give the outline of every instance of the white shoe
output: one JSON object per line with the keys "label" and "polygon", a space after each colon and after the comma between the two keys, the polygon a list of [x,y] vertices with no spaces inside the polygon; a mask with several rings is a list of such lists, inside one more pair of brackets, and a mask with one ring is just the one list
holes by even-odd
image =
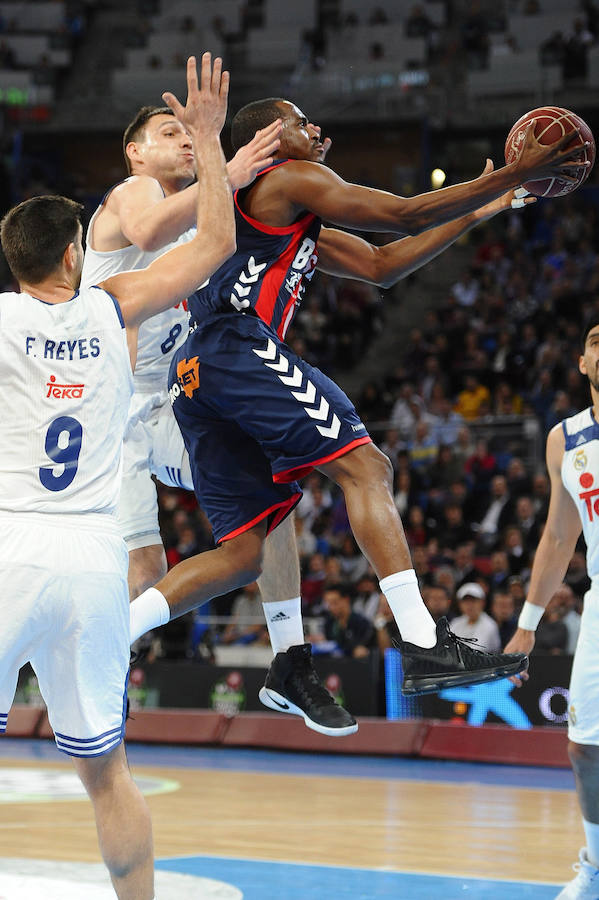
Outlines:
{"label": "white shoe", "polygon": [[577,873],[576,877],[566,885],[554,900],[599,900],[599,870],[589,863],[586,852],[586,848],[582,848],[579,855],[579,862],[574,864],[573,868]]}

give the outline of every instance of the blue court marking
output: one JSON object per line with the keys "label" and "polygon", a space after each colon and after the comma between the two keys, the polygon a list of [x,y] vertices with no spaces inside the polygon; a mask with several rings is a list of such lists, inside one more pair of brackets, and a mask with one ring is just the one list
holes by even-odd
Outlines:
{"label": "blue court marking", "polygon": [[[128,758],[133,766],[140,765],[281,774],[368,778],[407,781],[425,781],[479,784],[547,790],[575,790],[574,778],[570,769],[535,767],[387,757],[355,756],[246,749],[194,747],[132,744],[127,745]],[[15,757],[32,760],[64,761],[64,755],[58,752],[53,740],[39,740],[0,738],[0,757]]]}
{"label": "blue court marking", "polygon": [[445,900],[505,900],[512,897],[521,900],[554,900],[558,886],[550,884],[487,880],[328,866],[272,862],[260,862],[242,859],[196,856],[157,860],[157,869],[215,879],[236,886],[243,894],[243,900],[307,900],[328,900],[340,898],[355,900],[392,900],[430,900],[441,897]]}

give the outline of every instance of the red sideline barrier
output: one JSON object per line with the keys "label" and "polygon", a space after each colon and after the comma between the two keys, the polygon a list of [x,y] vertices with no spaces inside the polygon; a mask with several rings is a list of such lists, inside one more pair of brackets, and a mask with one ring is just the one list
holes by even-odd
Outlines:
{"label": "red sideline barrier", "polygon": [[229,720],[229,727],[222,742],[228,746],[261,746],[275,749],[296,750],[324,753],[336,752],[356,754],[418,755],[429,729],[428,723],[423,720],[413,720],[402,722],[389,722],[383,719],[360,718],[358,732],[349,736],[331,738],[308,729],[299,718],[280,715],[266,715],[259,713],[243,713]]}
{"label": "red sideline barrier", "polygon": [[457,724],[433,722],[420,753],[425,757],[447,759],[519,764],[542,766],[569,766],[566,730],[538,727],[528,730],[520,730],[493,724],[477,727]]}
{"label": "red sideline barrier", "polygon": [[229,720],[221,714],[205,710],[191,710],[157,709],[154,710],[133,711],[126,725],[126,740],[134,741],[158,743],[222,744],[228,728]]}
{"label": "red sideline barrier", "polygon": [[[359,732],[344,738],[329,738],[310,730],[296,717],[264,713],[241,713],[231,718],[211,711],[187,709],[155,709],[135,711],[127,724],[127,740],[154,743],[258,747],[306,752],[390,755],[541,766],[568,766],[566,729],[537,728],[520,730],[500,725],[472,726],[428,720],[389,721],[375,718],[359,718]],[[10,712],[7,734],[13,737],[47,737],[52,735],[44,711],[16,705]]]}

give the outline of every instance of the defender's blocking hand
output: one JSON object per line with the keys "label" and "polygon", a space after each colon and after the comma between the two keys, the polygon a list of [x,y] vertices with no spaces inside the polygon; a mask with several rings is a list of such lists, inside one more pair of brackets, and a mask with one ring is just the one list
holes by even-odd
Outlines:
{"label": "defender's blocking hand", "polygon": [[165,92],[162,96],[164,101],[173,111],[176,117],[188,131],[199,135],[220,134],[226,118],[229,83],[229,72],[222,70],[222,59],[217,57],[212,65],[211,53],[207,52],[202,55],[200,83],[199,88],[195,56],[189,57],[187,64],[187,100],[185,108],[171,92]]}
{"label": "defender's blocking hand", "polygon": [[267,127],[257,131],[253,139],[247,144],[239,149],[233,158],[227,165],[227,170],[233,191],[246,186],[252,182],[260,170],[272,164],[274,158],[273,154],[280,145],[281,119],[277,119]]}

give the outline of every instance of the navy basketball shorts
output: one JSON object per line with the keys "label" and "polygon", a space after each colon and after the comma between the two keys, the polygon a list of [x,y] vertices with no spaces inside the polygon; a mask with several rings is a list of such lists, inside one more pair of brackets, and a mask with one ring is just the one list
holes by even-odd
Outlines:
{"label": "navy basketball shorts", "polygon": [[211,524],[216,542],[233,538],[266,518],[268,533],[292,510],[302,496],[297,480],[322,465],[371,440],[352,403],[333,381],[298,356],[257,316],[229,313],[210,316],[194,329],[172,359],[169,376],[169,396],[188,451],[196,495]]}

